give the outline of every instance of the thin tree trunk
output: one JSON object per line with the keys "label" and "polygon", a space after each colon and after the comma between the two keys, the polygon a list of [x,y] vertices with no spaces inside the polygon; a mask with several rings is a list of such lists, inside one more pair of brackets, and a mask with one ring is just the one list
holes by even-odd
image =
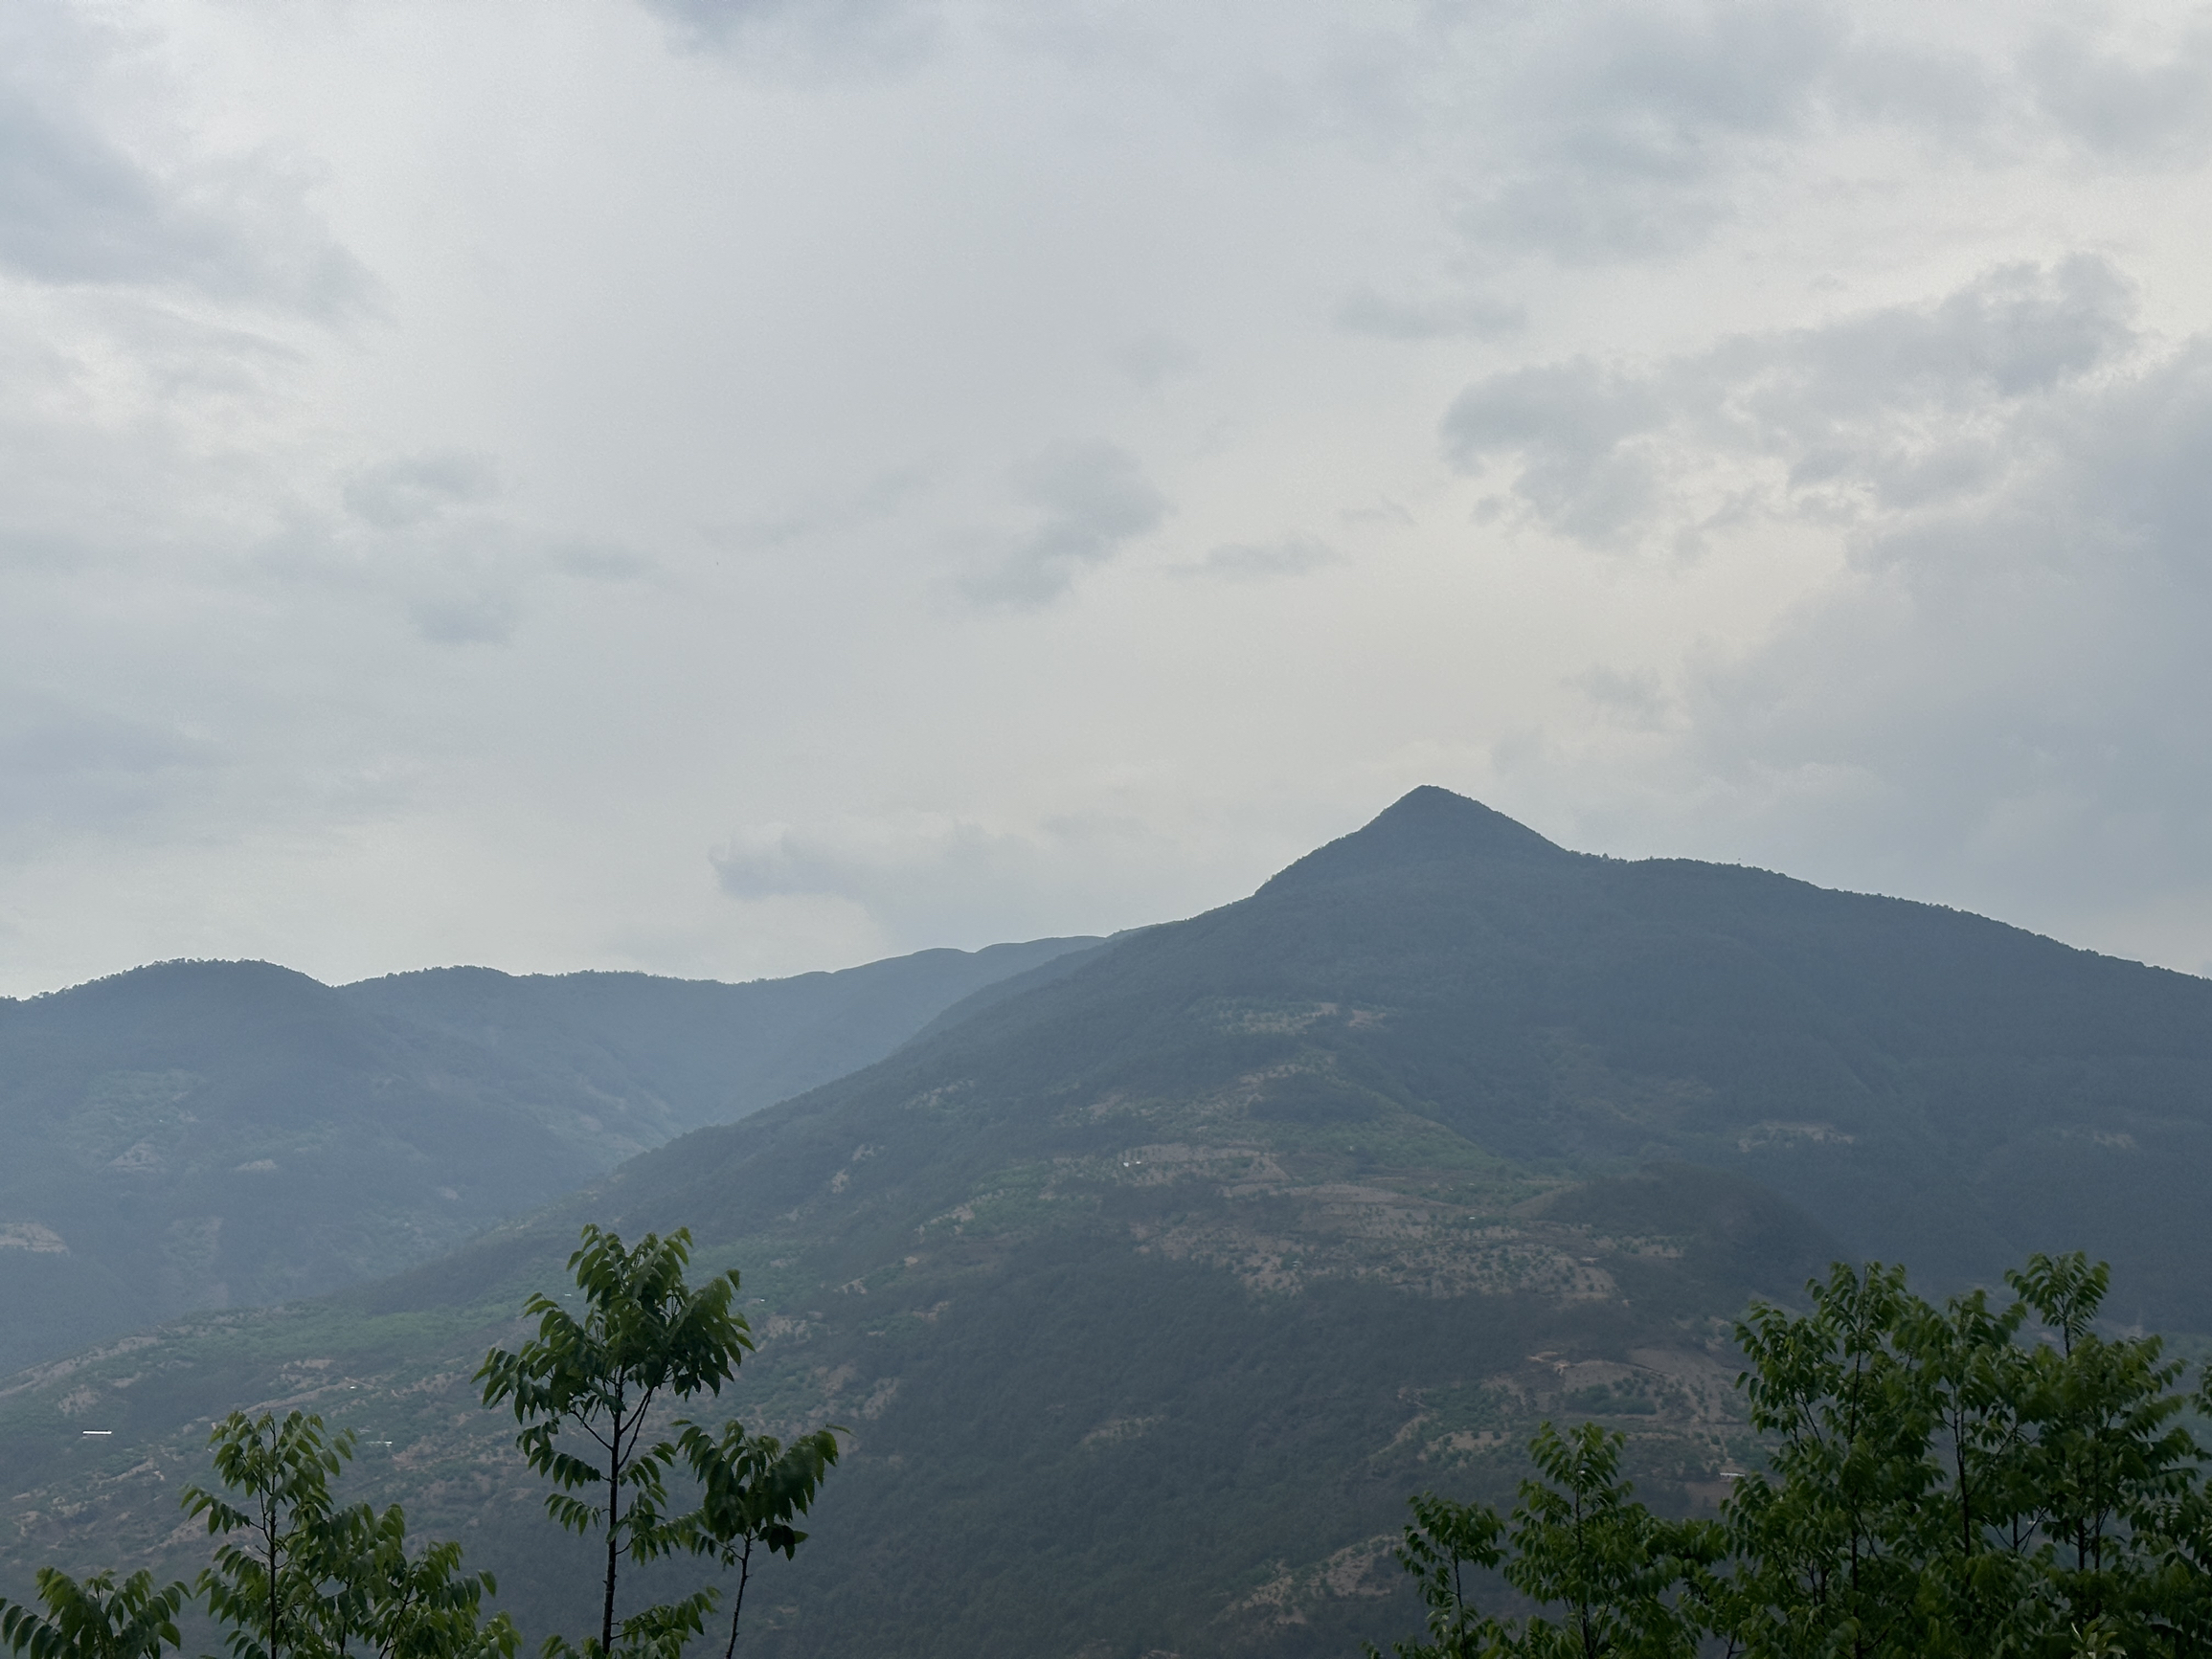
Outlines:
{"label": "thin tree trunk", "polygon": [[730,1638],[725,1654],[725,1659],[733,1659],[738,1633],[738,1623],[749,1577],[750,1555],[754,1540],[748,1536],[740,1560],[740,1580],[734,1604]]}
{"label": "thin tree trunk", "polygon": [[280,1617],[278,1514],[274,1500],[264,1503],[265,1534],[268,1543],[267,1591],[269,1602],[269,1659],[280,1659]]}
{"label": "thin tree trunk", "polygon": [[618,1532],[621,1423],[619,1403],[614,1422],[613,1446],[610,1453],[609,1496],[607,1514],[607,1552],[602,1617],[602,1659],[611,1656],[620,1538]]}

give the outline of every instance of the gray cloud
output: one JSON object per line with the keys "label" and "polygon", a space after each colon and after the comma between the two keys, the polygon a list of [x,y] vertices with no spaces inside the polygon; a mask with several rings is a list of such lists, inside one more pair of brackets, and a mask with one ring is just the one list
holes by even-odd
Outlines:
{"label": "gray cloud", "polygon": [[889,468],[846,492],[784,505],[779,511],[736,523],[701,526],[701,534],[714,546],[768,552],[812,540],[846,535],[863,527],[883,523],[927,494],[935,482],[927,468],[907,464]]}
{"label": "gray cloud", "polygon": [[2204,553],[2212,513],[2201,458],[2212,440],[2212,351],[2199,345],[2113,387],[2086,391],[2013,436],[2030,454],[1993,498],[1907,516],[1868,537],[1856,573],[1803,607],[1759,650],[1696,677],[1692,697],[1698,768],[1793,822],[1777,841],[1814,847],[1830,867],[1841,852],[1868,870],[1940,869],[1948,887],[1982,907],[2053,926],[2149,887],[2201,882],[2203,847],[2212,843],[2212,753],[2203,742],[2201,710],[2212,706],[2212,664],[2200,643],[2212,630],[2212,571]]}
{"label": "gray cloud", "polygon": [[813,73],[877,72],[907,67],[927,55],[938,43],[942,29],[937,6],[926,0],[639,0],[643,7],[666,21],[675,39],[689,50],[728,54],[756,64]]}
{"label": "gray cloud", "polygon": [[[1779,403],[1804,406],[1824,421],[1877,416],[1914,405],[1957,408],[2043,392],[2108,363],[2133,345],[2132,288],[2111,265],[2098,257],[2076,256],[2049,267],[2019,263],[1997,268],[1931,305],[1890,307],[1848,322],[1793,332],[1770,353],[1767,382],[1779,385]],[[1731,347],[1711,359],[1719,372],[1730,372]]]}
{"label": "gray cloud", "polygon": [[46,281],[198,280],[229,263],[237,251],[215,226],[181,221],[149,175],[89,129],[35,106],[22,88],[0,82],[0,259],[23,275]]}
{"label": "gray cloud", "polygon": [[1518,66],[1505,97],[1516,157],[1462,212],[1462,226],[1477,241],[1539,250],[1569,262],[1664,254],[1698,242],[1736,212],[1727,187],[1750,147],[1797,133],[1813,122],[1850,62],[1850,32],[1840,15],[1824,6],[1750,4],[1679,10],[1617,6],[1582,11]]}
{"label": "gray cloud", "polygon": [[[1956,35],[1885,28],[1860,10],[1807,0],[1698,0],[1677,5],[1615,2],[1512,14],[1486,9],[1436,9],[1404,30],[1348,32],[1333,53],[1294,84],[1270,83],[1262,101],[1277,126],[1305,133],[1349,126],[1430,171],[1478,269],[1504,269],[1528,257],[1582,268],[1681,258],[1737,224],[1778,180],[1802,174],[1808,155],[1853,139],[1892,138],[1920,152],[1923,165],[1964,166],[1989,175],[2043,164],[2055,145],[2105,170],[2201,160],[2212,145],[2212,34],[2200,30],[2148,50],[2114,50],[2109,29],[2049,32],[2017,51],[1999,29]],[[1388,337],[1499,332],[1510,325],[1511,303],[1464,321],[1448,305],[1390,299],[1367,287],[1343,303],[1342,325]],[[1850,189],[1862,163],[1838,159],[1828,183]]]}
{"label": "gray cloud", "polygon": [[1132,865],[1160,853],[1159,837],[1140,823],[1109,815],[1066,816],[1013,833],[948,815],[905,811],[865,816],[849,815],[801,825],[769,824],[741,833],[709,854],[721,891],[740,901],[831,898],[864,908],[888,939],[906,946],[1025,937],[1080,927],[1085,907],[1079,895],[1098,893],[1127,880]]}
{"label": "gray cloud", "polygon": [[1308,535],[1288,535],[1271,542],[1253,544],[1222,544],[1210,549],[1204,559],[1179,569],[1182,573],[1243,582],[1260,581],[1300,575],[1343,561],[1343,554],[1324,541]]}
{"label": "gray cloud", "polygon": [[1491,338],[1512,333],[1526,325],[1525,307],[1470,296],[1404,300],[1388,298],[1365,286],[1343,297],[1333,313],[1336,325],[1346,332],[1394,340],[1420,341],[1456,337]]}
{"label": "gray cloud", "polygon": [[419,525],[454,507],[486,501],[498,492],[497,469],[486,457],[458,452],[441,452],[388,460],[361,470],[343,487],[345,504],[355,516],[382,529],[398,529]]}
{"label": "gray cloud", "polygon": [[847,819],[808,826],[769,825],[739,835],[709,855],[723,891],[739,898],[830,894],[880,901],[888,891],[902,887],[918,872],[928,872],[932,879],[972,881],[1022,860],[1027,843],[959,819],[922,814],[907,814],[880,819]]}
{"label": "gray cloud", "polygon": [[2089,153],[2107,161],[2177,165],[2201,161],[2212,146],[2212,33],[2200,30],[2178,42],[2172,57],[2146,62],[2110,51],[2100,41],[2077,32],[2048,34],[2022,56],[2021,67],[2041,114]]}
{"label": "gray cloud", "polygon": [[11,855],[57,835],[127,833],[157,818],[177,788],[202,777],[217,759],[211,746],[169,726],[62,700],[16,685],[0,697],[0,841]]}
{"label": "gray cloud", "polygon": [[283,194],[283,185],[244,172],[182,191],[158,180],[89,131],[50,118],[0,82],[0,263],[32,280],[56,283],[110,283],[196,290],[217,300],[267,304],[327,316],[356,309],[370,299],[374,283],[353,257],[331,242]]}
{"label": "gray cloud", "polygon": [[1740,513],[1748,502],[1739,486],[1716,508],[1696,496],[1718,460],[1773,462],[1761,496],[1770,511],[1788,502],[1831,515],[1926,505],[1989,489],[2019,462],[1992,434],[2034,402],[2124,358],[2135,344],[2131,288],[2106,261],[2079,256],[2051,266],[2001,266],[1932,304],[1889,307],[1823,326],[1727,339],[1700,353],[1647,366],[1602,365],[1584,359],[1507,371],[1471,385],[1449,409],[1439,427],[1447,459],[1468,472],[1507,458],[1518,465],[1510,496],[1546,528],[1596,547],[1678,535],[1713,512]]}
{"label": "gray cloud", "polygon": [[[1639,385],[1665,408],[1656,477],[1696,442],[1773,470],[1779,500],[1825,502],[1848,527],[1849,566],[1802,599],[1750,650],[1689,654],[1677,698],[1654,675],[1591,670],[1576,686],[1627,726],[1656,734],[1659,773],[1696,818],[1758,844],[1762,859],[1850,885],[1954,895],[1954,901],[2076,935],[2099,908],[2203,884],[2203,849],[2212,843],[2212,754],[2201,718],[2212,698],[2212,337],[2146,353],[2126,325],[2126,292],[2104,267],[2078,261],[2039,272],[2000,270],[1933,305],[1879,312],[1819,329],[1730,344],[1691,367],[1658,365]],[[1552,527],[1572,530],[1572,517],[1533,502]],[[1669,516],[1662,488],[1645,510],[1653,522]]]}
{"label": "gray cloud", "polygon": [[1636,442],[1664,424],[1670,413],[1652,378],[1579,360],[1496,374],[1463,392],[1442,420],[1445,452],[1455,464],[1470,472],[1500,454],[1519,455],[1522,463],[1514,490],[1549,527],[1587,542],[1603,543],[1642,519],[1659,496],[1656,462]]}
{"label": "gray cloud", "polygon": [[407,613],[424,639],[440,645],[508,644],[524,611],[521,597],[512,588],[490,582],[450,582],[441,585],[445,591],[417,594],[406,602]]}
{"label": "gray cloud", "polygon": [[108,133],[82,92],[82,81],[114,45],[90,25],[43,0],[25,0],[0,21],[0,267],[39,282],[190,290],[214,299],[333,317],[370,302],[375,286],[365,267],[334,240],[305,205],[302,190],[265,158],[169,157],[160,168],[129,152]]}
{"label": "gray cloud", "polygon": [[[2148,12],[1680,0],[1538,7],[659,1],[539,7],[519,53],[499,8],[152,7],[16,0],[0,21],[0,823],[8,985],[20,990],[160,954],[274,954],[338,975],[463,957],[533,969],[621,963],[742,976],[1005,932],[1129,924],[1224,900],[1417,781],[1465,788],[1565,836],[1613,811],[1607,850],[1734,857],[1965,904],[2194,966],[2212,953],[2212,882],[2201,875],[2206,392],[2194,228],[2209,188],[2195,25]],[[392,285],[370,328],[350,317],[343,242]],[[1076,585],[1089,601],[1006,626],[971,606],[1046,607]],[[784,829],[699,851],[729,824]]]}
{"label": "gray cloud", "polygon": [[617,586],[656,581],[661,573],[652,561],[621,546],[540,536],[523,526],[492,520],[449,527],[412,519],[401,521],[397,533],[354,546],[336,536],[327,556],[307,573],[315,583],[372,592],[397,608],[423,639],[440,646],[508,645],[532,612],[542,608],[564,581]]}
{"label": "gray cloud", "polygon": [[1066,593],[1081,571],[1106,562],[1130,542],[1155,529],[1166,517],[1169,502],[1145,477],[1134,456],[1103,440],[1058,445],[1015,468],[1012,481],[1017,498],[1037,511],[1038,523],[988,568],[962,583],[969,595],[980,602],[1027,606],[1043,604]]}
{"label": "gray cloud", "polygon": [[1155,332],[1128,340],[1112,353],[1113,362],[1140,391],[1151,392],[1194,370],[1199,361],[1197,353],[1187,343],[1172,335]]}
{"label": "gray cloud", "polygon": [[1676,701],[1667,694],[1659,675],[1650,667],[1623,670],[1597,664],[1569,679],[1569,683],[1612,719],[1637,729],[1657,730],[1666,727],[1677,711]]}
{"label": "gray cloud", "polygon": [[349,603],[366,599],[403,618],[419,639],[440,646],[508,645],[525,620],[565,583],[622,586],[665,581],[660,563],[617,540],[553,533],[493,504],[504,492],[497,467],[489,458],[466,452],[432,451],[351,469],[336,489],[343,512],[299,512],[260,549],[256,572],[304,594],[341,595]]}
{"label": "gray cloud", "polygon": [[631,549],[613,544],[563,540],[550,547],[545,557],[546,569],[561,575],[605,583],[621,583],[652,579],[660,573],[654,561]]}

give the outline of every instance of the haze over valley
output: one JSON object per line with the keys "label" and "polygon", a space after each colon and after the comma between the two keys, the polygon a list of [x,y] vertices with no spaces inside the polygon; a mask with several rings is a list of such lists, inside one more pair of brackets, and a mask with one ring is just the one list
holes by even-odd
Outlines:
{"label": "haze over valley", "polygon": [[0,1118],[11,1152],[0,1179],[0,1248],[14,1250],[0,1280],[0,1369],[43,1361],[191,1309],[280,1301],[405,1267],[697,1126],[729,1121],[880,1058],[976,990],[1096,941],[1072,940],[914,955],[839,973],[734,986],[614,974],[519,978],[482,969],[436,970],[333,988],[266,963],[169,962],[26,1002],[0,1002]]}

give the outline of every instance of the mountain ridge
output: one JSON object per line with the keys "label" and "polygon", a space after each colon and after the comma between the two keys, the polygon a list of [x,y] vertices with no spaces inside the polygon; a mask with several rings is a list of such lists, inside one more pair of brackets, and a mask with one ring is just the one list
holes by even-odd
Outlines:
{"label": "mountain ridge", "polygon": [[842,972],[736,986],[625,975],[521,977],[484,969],[430,972],[333,987],[270,962],[180,961],[150,965],[0,1007],[0,1123],[11,1151],[0,1183],[0,1367],[10,1370],[191,1309],[306,1295],[430,1256],[487,1223],[553,1199],[634,1153],[721,1116],[736,1116],[876,1058],[980,986],[1091,942],[1054,939],[973,953],[930,952]]}
{"label": "mountain ridge", "polygon": [[[1423,794],[1230,905],[1053,961],[853,1074],[638,1155],[580,1191],[410,1273],[266,1314],[203,1316],[137,1349],[0,1390],[0,1423],[24,1425],[5,1475],[18,1541],[0,1567],[18,1576],[32,1547],[105,1536],[133,1563],[164,1560],[159,1500],[195,1455],[188,1412],[243,1393],[319,1404],[395,1447],[365,1479],[467,1538],[535,1630],[574,1624],[577,1589],[499,1423],[472,1410],[467,1377],[487,1340],[509,1340],[523,1295],[556,1289],[578,1224],[693,1232],[701,1270],[739,1266],[760,1342],[725,1407],[779,1433],[842,1422],[855,1438],[750,1643],[774,1659],[886,1648],[924,1656],[1175,1654],[1315,1659],[1412,1623],[1386,1554],[1409,1490],[1499,1495],[1522,1473],[1518,1442],[1539,1418],[1590,1418],[1630,1433],[1630,1471],[1662,1507],[1695,1508],[1755,1450],[1730,1395],[1727,1323],[1750,1294],[1785,1295],[1834,1254],[1905,1259],[1925,1289],[1989,1282],[2031,1249],[2085,1247],[2114,1262],[2113,1316],[2212,1333],[2212,1274],[2188,1245],[2212,1165],[2212,984],[2076,951],[1983,918],[1730,866],[1574,854],[1478,807]],[[95,1411],[119,1433],[102,1452],[35,1437]]]}

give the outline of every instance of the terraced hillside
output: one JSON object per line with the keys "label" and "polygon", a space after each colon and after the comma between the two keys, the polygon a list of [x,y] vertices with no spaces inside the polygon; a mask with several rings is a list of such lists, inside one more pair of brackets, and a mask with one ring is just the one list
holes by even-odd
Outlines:
{"label": "terraced hillside", "polygon": [[[724,1408],[784,1432],[836,1421],[854,1433],[801,1561],[770,1570],[750,1646],[775,1653],[1335,1652],[1410,1619],[1388,1553],[1407,1491],[1440,1482],[1508,1491],[1526,1433],[1545,1416],[1602,1416],[1634,1431],[1636,1470],[1664,1500],[1710,1502],[1723,1463],[1745,1455],[1720,1315],[1759,1286],[1783,1289],[1828,1260],[1829,1243],[1787,1205],[1734,1178],[1679,1167],[1588,1186],[1516,1178],[1478,1156],[1351,1166],[1288,1138],[1231,1171],[1174,1155],[1072,1162],[1048,1189],[1008,1181],[930,1219],[893,1258],[829,1284],[867,1257],[813,1255],[788,1230],[717,1244],[702,1264],[744,1266],[760,1346]],[[291,1308],[212,1313],[16,1379],[0,1396],[0,1464],[10,1580],[44,1560],[192,1568],[207,1543],[174,1510],[174,1491],[201,1473],[207,1423],[239,1401],[314,1408],[364,1434],[356,1491],[407,1501],[419,1525],[465,1539],[534,1631],[593,1617],[592,1562],[543,1518],[504,1421],[478,1408],[468,1375],[487,1345],[522,1335],[512,1313],[560,1241],[535,1227],[416,1276]],[[1642,1231],[1618,1238],[1605,1230],[1614,1211],[1633,1211]],[[622,1202],[608,1212],[636,1229],[653,1219]]]}

